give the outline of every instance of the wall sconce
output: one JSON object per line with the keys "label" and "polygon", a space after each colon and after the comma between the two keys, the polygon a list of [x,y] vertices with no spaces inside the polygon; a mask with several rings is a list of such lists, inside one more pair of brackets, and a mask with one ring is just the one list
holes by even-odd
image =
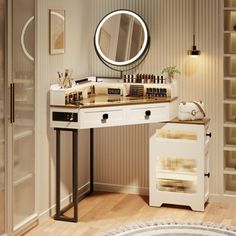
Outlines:
{"label": "wall sconce", "polygon": [[201,51],[196,49],[198,48],[197,47],[195,43],[195,13],[196,5],[195,0],[192,0],[192,7],[193,23],[193,44],[192,49],[187,51],[188,55],[194,58],[195,58],[201,54]]}

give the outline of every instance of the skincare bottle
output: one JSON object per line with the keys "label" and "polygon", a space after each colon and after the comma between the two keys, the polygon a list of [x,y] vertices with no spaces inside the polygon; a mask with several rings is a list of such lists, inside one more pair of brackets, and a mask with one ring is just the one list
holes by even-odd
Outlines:
{"label": "skincare bottle", "polygon": [[161,89],[157,88],[156,96],[159,97],[160,97],[160,90]]}
{"label": "skincare bottle", "polygon": [[167,89],[163,89],[164,91],[163,90],[164,94],[164,97],[167,97]]}
{"label": "skincare bottle", "polygon": [[136,77],[136,83],[139,83],[139,74],[137,74]]}
{"label": "skincare bottle", "polygon": [[151,82],[150,75],[147,75],[147,83],[150,84]]}
{"label": "skincare bottle", "polygon": [[164,79],[162,75],[161,77],[161,84],[163,84],[163,79]]}
{"label": "skincare bottle", "polygon": [[141,83],[145,83],[145,75],[143,73],[141,76]]}

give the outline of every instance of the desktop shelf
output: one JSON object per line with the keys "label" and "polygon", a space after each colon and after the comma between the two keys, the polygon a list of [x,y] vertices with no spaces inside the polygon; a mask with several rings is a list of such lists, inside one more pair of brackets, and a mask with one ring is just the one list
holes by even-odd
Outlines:
{"label": "desktop shelf", "polygon": [[232,81],[236,80],[236,76],[227,76],[223,78],[225,79],[223,80],[228,81]]}
{"label": "desktop shelf", "polygon": [[236,122],[231,121],[227,121],[224,123],[224,127],[235,128],[236,128]]}
{"label": "desktop shelf", "polygon": [[224,104],[236,104],[236,99],[225,99],[224,102]]}
{"label": "desktop shelf", "polygon": [[224,170],[224,174],[232,175],[236,175],[236,168],[232,168],[226,167]]}
{"label": "desktop shelf", "polygon": [[236,53],[226,53],[228,54],[224,54],[224,57],[236,57]]}
{"label": "desktop shelf", "polygon": [[236,7],[224,7],[224,10],[227,11],[236,11]]}
{"label": "desktop shelf", "polygon": [[223,147],[224,151],[236,151],[236,145],[231,145],[228,144],[224,145],[224,149]]}

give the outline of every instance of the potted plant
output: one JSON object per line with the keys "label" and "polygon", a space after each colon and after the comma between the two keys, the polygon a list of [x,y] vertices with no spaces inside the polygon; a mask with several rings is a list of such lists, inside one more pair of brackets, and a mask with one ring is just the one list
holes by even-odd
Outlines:
{"label": "potted plant", "polygon": [[173,78],[174,78],[174,75],[177,74],[181,74],[181,73],[177,68],[177,66],[169,66],[165,68],[164,68],[161,73],[162,74],[167,74],[167,78],[169,79],[169,83],[171,83]]}

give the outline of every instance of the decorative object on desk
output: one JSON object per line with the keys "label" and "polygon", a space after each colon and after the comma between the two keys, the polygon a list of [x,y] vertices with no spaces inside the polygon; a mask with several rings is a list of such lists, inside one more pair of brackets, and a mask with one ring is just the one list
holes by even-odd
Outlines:
{"label": "decorative object on desk", "polygon": [[171,220],[158,220],[160,221],[144,222],[135,224],[128,226],[123,226],[113,231],[97,235],[100,236],[144,236],[183,236],[207,236],[211,235],[218,236],[236,236],[236,228],[232,226],[225,226],[207,222],[208,223],[200,222],[178,222]]}
{"label": "decorative object on desk", "polygon": [[[151,74],[140,74],[134,75],[126,74],[125,76],[124,74],[123,82],[126,83],[145,83],[151,84],[149,83],[161,84],[165,84],[169,82],[162,76]],[[171,80],[170,83],[172,82]]]}
{"label": "decorative object on desk", "polygon": [[167,74],[168,83],[171,83],[173,79],[175,74],[181,74],[181,73],[177,68],[177,66],[169,66],[165,68],[164,68],[161,73],[162,74]]}
{"label": "decorative object on desk", "polygon": [[206,115],[204,109],[204,103],[201,101],[194,101],[192,102],[182,102],[179,104],[178,117],[179,120],[196,120],[203,119]]}
{"label": "decorative object on desk", "polygon": [[146,88],[146,96],[149,97],[167,97],[167,89],[165,88]]}
{"label": "decorative object on desk", "polygon": [[130,85],[130,91],[129,95],[133,97],[140,97],[144,96],[144,86],[142,85]]}
{"label": "decorative object on desk", "polygon": [[121,89],[119,88],[108,88],[108,95],[119,95],[120,97],[121,93]]}
{"label": "decorative object on desk", "polygon": [[58,72],[58,78],[59,76],[58,80],[59,80],[58,82],[61,88],[70,88],[74,86],[75,86],[75,82],[73,78],[72,77],[72,70],[66,69],[63,77],[63,73]]}
{"label": "decorative object on desk", "polygon": [[97,95],[96,94],[95,90],[95,86],[93,85],[91,85],[90,88],[90,94],[88,95],[93,96]]}
{"label": "decorative object on desk", "polygon": [[49,10],[50,26],[49,28],[50,30],[49,34],[50,38],[50,54],[63,54],[65,51],[65,10],[61,10],[51,9]]}
{"label": "decorative object on desk", "polygon": [[68,104],[79,104],[79,100],[80,102],[83,98],[82,93],[81,91],[76,91],[69,93],[65,95],[65,102],[66,106]]}

